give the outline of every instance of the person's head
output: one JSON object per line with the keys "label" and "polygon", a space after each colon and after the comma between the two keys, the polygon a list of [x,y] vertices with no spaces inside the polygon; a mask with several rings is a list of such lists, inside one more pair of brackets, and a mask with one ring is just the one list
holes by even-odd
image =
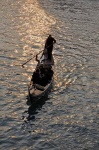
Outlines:
{"label": "person's head", "polygon": [[49,38],[51,38],[51,34],[49,34]]}

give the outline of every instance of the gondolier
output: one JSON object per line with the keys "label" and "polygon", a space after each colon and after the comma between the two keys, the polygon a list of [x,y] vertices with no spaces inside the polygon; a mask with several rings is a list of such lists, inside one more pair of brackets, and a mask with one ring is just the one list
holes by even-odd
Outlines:
{"label": "gondolier", "polygon": [[50,34],[46,40],[45,44],[45,48],[47,51],[49,61],[50,59],[51,61],[53,47],[53,44],[57,42],[56,41]]}

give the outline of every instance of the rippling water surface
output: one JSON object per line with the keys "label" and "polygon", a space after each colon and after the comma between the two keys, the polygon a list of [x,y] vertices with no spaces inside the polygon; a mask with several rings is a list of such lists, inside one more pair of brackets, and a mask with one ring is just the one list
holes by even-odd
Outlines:
{"label": "rippling water surface", "polygon": [[[46,150],[46,149],[53,150],[99,150],[99,0],[60,0],[45,0],[41,1],[33,0],[19,0],[15,1],[11,0],[1,0],[0,3],[0,72],[0,143],[0,150]],[[27,87],[33,71],[36,65],[35,59],[34,59],[28,63],[22,69],[21,65],[33,56],[34,56],[41,50],[43,50],[45,40],[48,34],[52,34],[58,42],[54,47],[55,70],[53,86],[51,91],[47,97],[43,98],[41,103],[31,106],[27,103]]]}

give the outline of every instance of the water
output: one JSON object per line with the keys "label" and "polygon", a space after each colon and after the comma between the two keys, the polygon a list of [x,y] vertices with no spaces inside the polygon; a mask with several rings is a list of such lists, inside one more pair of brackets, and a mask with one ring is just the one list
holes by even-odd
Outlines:
{"label": "water", "polygon": [[[66,150],[99,150],[99,72],[99,0],[67,0],[63,1],[53,0],[45,0],[41,1],[33,0],[19,0],[15,1],[11,0],[1,0],[0,3],[0,72],[0,120],[0,150],[18,150],[16,149],[24,150]],[[39,51],[43,49],[45,40],[50,32],[57,41],[54,47],[55,59],[55,70],[53,88],[47,97],[43,98],[41,103],[34,106],[30,106],[27,100],[27,89],[32,73],[36,65],[35,59],[34,59],[28,63],[22,69],[21,65],[33,56],[35,56]]]}

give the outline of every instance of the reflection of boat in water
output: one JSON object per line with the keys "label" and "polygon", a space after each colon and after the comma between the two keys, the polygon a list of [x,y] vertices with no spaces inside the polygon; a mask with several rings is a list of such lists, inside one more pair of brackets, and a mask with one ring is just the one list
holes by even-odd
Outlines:
{"label": "reflection of boat in water", "polygon": [[29,100],[33,103],[35,103],[50,90],[52,84],[53,78],[53,72],[54,74],[53,70],[54,64],[53,55],[51,59],[52,60],[48,60],[47,58],[47,54],[45,53],[44,55],[43,53],[37,65],[36,70],[33,74],[31,80],[31,81],[28,87],[28,92]]}

